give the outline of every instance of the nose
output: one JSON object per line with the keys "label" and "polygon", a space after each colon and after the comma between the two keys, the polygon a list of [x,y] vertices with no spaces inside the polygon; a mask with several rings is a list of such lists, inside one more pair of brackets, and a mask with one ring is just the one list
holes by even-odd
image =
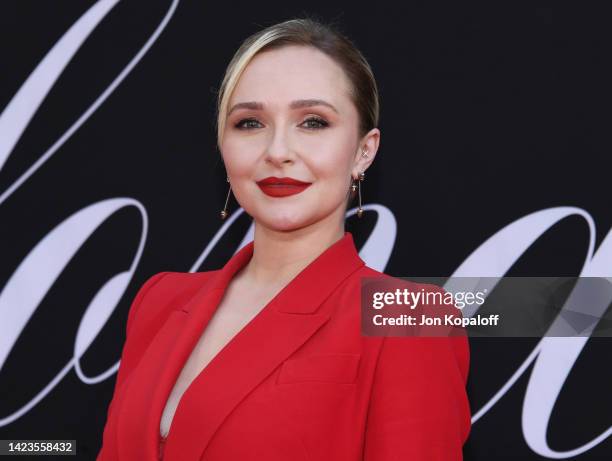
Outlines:
{"label": "nose", "polygon": [[265,152],[265,161],[270,164],[276,167],[281,167],[284,165],[292,164],[295,160],[295,154],[290,144],[288,135],[281,129],[276,129]]}

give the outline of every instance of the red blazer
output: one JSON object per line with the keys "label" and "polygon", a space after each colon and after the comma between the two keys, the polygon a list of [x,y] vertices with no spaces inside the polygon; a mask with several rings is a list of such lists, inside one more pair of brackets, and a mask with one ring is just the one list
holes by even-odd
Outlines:
{"label": "red blazer", "polygon": [[[324,251],[282,290],[214,357],[187,389],[178,405],[164,449],[164,461],[245,461],[316,461],[459,460],[471,427],[470,407],[465,389],[469,365],[469,350],[467,337],[389,337],[361,336],[360,329],[360,277],[388,276],[366,266],[358,254],[351,234],[346,231],[343,238]],[[98,461],[155,461],[159,460],[160,418],[170,392],[190,353],[215,310],[232,276],[250,260],[253,250],[253,241],[238,251],[222,269],[197,273],[161,272],[148,279],[136,295],[129,313],[126,336],[113,397],[109,407]]]}

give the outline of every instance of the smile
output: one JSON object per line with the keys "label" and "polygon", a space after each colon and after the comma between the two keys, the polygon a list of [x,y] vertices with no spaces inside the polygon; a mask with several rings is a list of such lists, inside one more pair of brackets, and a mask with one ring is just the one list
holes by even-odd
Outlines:
{"label": "smile", "polygon": [[300,193],[301,193],[313,183],[300,181],[289,177],[282,178],[272,177],[268,177],[262,180],[256,182],[260,188],[266,195],[274,197],[283,197]]}

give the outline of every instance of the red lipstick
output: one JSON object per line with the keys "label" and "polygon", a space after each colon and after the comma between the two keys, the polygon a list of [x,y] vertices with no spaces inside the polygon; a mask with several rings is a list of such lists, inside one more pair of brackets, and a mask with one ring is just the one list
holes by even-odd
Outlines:
{"label": "red lipstick", "polygon": [[313,183],[300,181],[290,177],[279,178],[275,177],[268,177],[256,182],[262,191],[267,195],[274,197],[283,197],[300,193]]}

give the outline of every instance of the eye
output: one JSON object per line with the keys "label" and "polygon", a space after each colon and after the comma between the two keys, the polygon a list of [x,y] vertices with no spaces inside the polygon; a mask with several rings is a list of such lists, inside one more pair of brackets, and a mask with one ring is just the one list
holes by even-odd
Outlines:
{"label": "eye", "polygon": [[[320,117],[313,116],[306,119],[302,124],[307,124],[306,129],[321,129],[329,126],[329,123]],[[257,128],[259,123],[255,118],[248,118],[238,121],[234,126],[239,129],[249,130],[250,129]]]}
{"label": "eye", "polygon": [[[256,128],[256,126],[250,125],[251,122],[258,123],[259,123],[256,119],[252,118],[246,118],[248,119],[243,119],[238,122],[234,125],[236,128],[243,129],[247,129]],[[249,125],[244,125],[246,123]]]}
{"label": "eye", "polygon": [[319,117],[314,117],[314,116],[307,119],[302,123],[307,123],[311,122],[314,123],[306,128],[310,129],[321,129],[326,127],[330,124],[329,123],[323,119]]}

